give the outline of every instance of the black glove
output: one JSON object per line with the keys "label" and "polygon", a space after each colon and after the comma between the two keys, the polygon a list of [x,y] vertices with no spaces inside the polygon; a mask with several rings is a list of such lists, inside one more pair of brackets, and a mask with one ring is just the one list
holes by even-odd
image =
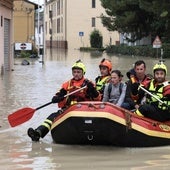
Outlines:
{"label": "black glove", "polygon": [[53,96],[52,101],[52,103],[57,103],[61,102],[64,98],[64,97],[67,93],[68,92],[64,89],[61,89],[60,92],[59,92],[55,94],[57,95]]}
{"label": "black glove", "polygon": [[53,103],[57,103],[61,102],[64,98],[64,96],[56,95],[54,97],[53,95],[52,102]]}
{"label": "black glove", "polygon": [[170,112],[170,106],[168,106],[168,112]]}
{"label": "black glove", "polygon": [[87,84],[87,88],[88,86],[87,92],[90,97],[94,97],[94,98],[98,97],[99,94],[95,87],[94,87],[93,83],[89,81]]}
{"label": "black glove", "polygon": [[62,96],[64,96],[68,93],[67,92],[64,88],[62,88],[59,93],[61,97]]}
{"label": "black glove", "polygon": [[133,95],[137,95],[138,93],[139,83],[133,83],[131,86],[131,91]]}

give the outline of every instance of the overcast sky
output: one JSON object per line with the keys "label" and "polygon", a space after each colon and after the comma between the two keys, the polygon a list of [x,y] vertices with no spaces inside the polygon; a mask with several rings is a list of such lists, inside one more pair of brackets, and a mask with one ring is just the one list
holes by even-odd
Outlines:
{"label": "overcast sky", "polygon": [[29,0],[27,1],[33,2],[38,4],[38,2],[41,6],[44,2],[44,0]]}

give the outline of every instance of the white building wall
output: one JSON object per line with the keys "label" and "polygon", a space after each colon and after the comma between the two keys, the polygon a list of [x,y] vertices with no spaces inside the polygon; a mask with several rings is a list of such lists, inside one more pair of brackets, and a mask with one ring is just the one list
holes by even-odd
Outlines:
{"label": "white building wall", "polygon": [[[81,47],[90,47],[90,33],[95,29],[99,30],[101,33],[103,37],[103,45],[104,47],[109,44],[117,44],[115,43],[119,41],[119,36],[118,32],[110,32],[102,25],[100,17],[101,14],[104,13],[104,7],[103,9],[100,3],[100,0],[96,0],[96,8],[92,8],[92,0],[60,0],[61,12],[60,10],[60,15],[56,15],[57,9],[57,3],[59,0],[53,0],[49,2],[51,3],[47,3],[46,8],[45,21],[47,22],[45,27],[47,28],[46,40],[50,40],[49,29],[50,25],[48,13],[49,10],[53,10],[53,32],[52,37],[53,41],[56,40],[58,41],[63,40],[67,40],[69,49],[78,49]],[[57,25],[57,19],[60,18],[60,23],[62,28],[62,22],[63,24],[63,32],[57,33],[56,29]],[[92,17],[94,17],[96,21],[96,26],[92,28]],[[85,36],[79,36],[79,32],[83,32]]]}
{"label": "white building wall", "polygon": [[[119,34],[116,32],[110,32],[102,25],[100,16],[103,12],[104,14],[104,7],[103,9],[100,3],[100,0],[96,0],[96,8],[92,8],[92,0],[84,0],[78,1],[80,0],[74,0],[74,4],[70,1],[66,2],[68,3],[68,16],[67,20],[68,26],[68,36],[69,48],[78,48],[83,46],[86,47],[90,47],[90,33],[95,29],[99,30],[101,33],[103,37],[103,46],[105,46],[109,44],[110,42],[110,37],[112,40],[112,44],[115,44],[117,40],[118,42],[119,40]],[[92,17],[94,17],[96,21],[96,27],[92,27]],[[83,35],[82,40],[80,36],[79,37],[79,32],[84,32],[84,37]],[[70,42],[74,42],[75,43],[70,43]]]}

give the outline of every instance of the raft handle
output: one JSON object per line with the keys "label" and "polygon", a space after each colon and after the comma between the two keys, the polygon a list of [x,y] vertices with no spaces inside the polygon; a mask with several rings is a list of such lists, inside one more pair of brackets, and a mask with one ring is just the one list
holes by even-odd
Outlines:
{"label": "raft handle", "polygon": [[93,135],[92,134],[88,134],[90,135],[87,135],[87,139],[90,141],[94,140],[93,139]]}

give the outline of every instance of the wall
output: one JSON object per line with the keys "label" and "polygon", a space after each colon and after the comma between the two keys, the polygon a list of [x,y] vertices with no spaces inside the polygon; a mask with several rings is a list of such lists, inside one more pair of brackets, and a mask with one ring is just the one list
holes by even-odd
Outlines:
{"label": "wall", "polygon": [[6,71],[4,65],[4,19],[9,19],[10,23],[9,34],[10,39],[9,40],[9,55],[8,57],[7,55],[8,59],[9,68],[7,69],[12,70],[13,68],[13,58],[12,53],[13,55],[12,51],[13,43],[13,31],[12,33],[13,28],[12,9],[12,2],[11,4],[9,3],[8,2],[8,1],[2,3],[8,3],[7,4],[7,6],[5,6],[5,4],[2,5],[1,0],[0,2],[0,38],[1,36],[0,41],[0,71],[1,75]]}

